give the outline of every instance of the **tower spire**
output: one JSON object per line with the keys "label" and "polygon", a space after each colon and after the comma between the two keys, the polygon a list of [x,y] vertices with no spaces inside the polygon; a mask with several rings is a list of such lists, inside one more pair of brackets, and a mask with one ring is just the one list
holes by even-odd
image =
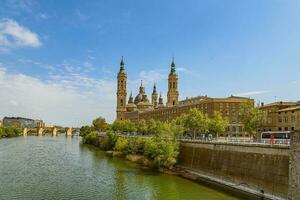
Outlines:
{"label": "tower spire", "polygon": [[156,88],[156,83],[154,82],[153,90],[153,94],[156,94],[157,93]]}
{"label": "tower spire", "polygon": [[124,65],[124,59],[122,55],[120,65],[120,72],[126,71],[125,70]]}
{"label": "tower spire", "polygon": [[175,70],[176,65],[175,67],[175,60],[173,55],[172,59],[171,68],[170,74],[175,74],[176,72],[176,68]]}

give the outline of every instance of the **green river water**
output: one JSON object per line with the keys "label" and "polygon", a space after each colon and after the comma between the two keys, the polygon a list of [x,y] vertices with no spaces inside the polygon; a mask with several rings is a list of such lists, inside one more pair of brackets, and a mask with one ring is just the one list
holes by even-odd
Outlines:
{"label": "green river water", "polygon": [[177,199],[190,200],[196,199],[203,200],[235,200],[240,198],[231,196],[225,193],[173,175],[162,174],[120,158],[112,158],[105,155],[105,153],[93,147],[81,144],[81,138],[76,136],[69,139],[61,135],[56,137],[46,136],[33,136],[3,139],[0,140],[0,199],[8,200],[13,199],[49,199],[54,200],[58,199],[75,200],[91,199],[116,200],[114,199],[139,200],[147,199],[177,200]]}

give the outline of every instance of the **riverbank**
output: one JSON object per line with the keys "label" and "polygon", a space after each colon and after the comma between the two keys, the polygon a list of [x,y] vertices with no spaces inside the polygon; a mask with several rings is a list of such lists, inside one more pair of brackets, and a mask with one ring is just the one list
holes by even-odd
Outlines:
{"label": "riverbank", "polygon": [[5,138],[16,137],[21,136],[21,130],[19,128],[11,127],[0,127],[0,140],[1,138]]}
{"label": "riverbank", "polygon": [[[122,152],[114,151],[104,151],[106,156],[120,158],[143,166],[158,172],[165,174],[174,175],[202,185],[222,191],[238,198],[252,200],[262,199],[267,200],[275,198],[268,198],[267,194],[263,199],[260,194],[255,191],[250,189],[245,186],[241,185],[237,185],[233,183],[228,182],[211,177],[181,166],[176,164],[172,169],[161,168],[157,168],[153,161],[149,160],[145,156],[141,155],[126,154]],[[279,198],[275,200],[284,200]]]}
{"label": "riverbank", "polygon": [[284,198],[277,197],[273,195],[267,194],[262,195],[261,191],[257,191],[250,188],[245,184],[236,184],[232,182],[222,180],[215,177],[204,174],[189,168],[178,165],[176,165],[170,169],[162,168],[157,168],[153,162],[145,157],[146,156],[140,155],[126,154],[121,152],[115,151],[105,151],[106,155],[110,157],[115,157],[124,159],[129,161],[135,163],[145,166],[161,173],[175,175],[200,184],[205,185],[211,188],[214,188],[218,190],[221,190],[234,196],[245,199],[254,200],[260,199],[269,200],[284,200]]}
{"label": "riverbank", "polygon": [[[208,185],[245,198],[254,199],[270,199],[283,200],[285,192],[285,185],[287,177],[283,176],[288,171],[286,162],[287,160],[286,153],[287,149],[283,147],[278,149],[262,146],[265,148],[255,146],[231,145],[205,143],[196,145],[192,144],[180,145],[180,156],[173,159],[177,160],[170,165],[158,165],[157,160],[151,158],[145,151],[145,144],[150,138],[145,139],[146,141],[140,140],[144,138],[133,137],[117,136],[117,138],[106,154],[112,157],[121,157],[132,162],[146,166],[162,173],[173,174],[199,183]],[[163,146],[152,145],[155,151],[154,155],[161,159],[168,152],[161,149]],[[110,141],[107,137],[101,137],[96,140],[101,148],[101,143]],[[256,167],[256,162],[263,162],[261,170],[264,176],[259,175],[259,171]],[[162,139],[157,137],[155,142],[160,143]],[[186,145],[192,145],[187,153]],[[270,165],[266,163],[277,163],[277,165]],[[179,152],[179,147],[174,149]],[[193,150],[197,151],[194,156]],[[134,151],[131,149],[140,149]],[[159,157],[156,153],[160,153]],[[241,175],[236,175],[241,172]],[[266,179],[265,174],[268,174]],[[281,179],[277,180],[278,176]],[[202,149],[201,152],[198,148]]]}

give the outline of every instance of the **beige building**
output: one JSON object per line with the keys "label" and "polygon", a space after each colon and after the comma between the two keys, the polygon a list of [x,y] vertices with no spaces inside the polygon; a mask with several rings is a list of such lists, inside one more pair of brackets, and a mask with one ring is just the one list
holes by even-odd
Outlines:
{"label": "beige building", "polygon": [[300,102],[284,102],[280,101],[282,102],[277,102],[265,105],[261,105],[260,109],[266,112],[266,118],[263,126],[260,131],[289,131],[300,130]]}
{"label": "beige building", "polygon": [[167,101],[164,105],[162,95],[158,96],[155,83],[151,97],[151,102],[150,102],[146,93],[145,92],[145,88],[141,82],[138,93],[134,99],[131,93],[127,105],[126,102],[126,86],[127,76],[124,66],[123,57],[120,64],[120,70],[118,74],[117,103],[117,119],[121,120],[128,119],[136,122],[142,119],[148,120],[152,119],[164,121],[170,121],[183,114],[188,112],[192,108],[196,108],[209,116],[213,115],[214,111],[218,111],[223,114],[223,117],[227,119],[229,123],[228,132],[239,133],[243,131],[243,126],[239,120],[239,110],[240,104],[251,100],[254,106],[254,100],[248,98],[233,96],[222,98],[215,98],[204,96],[200,96],[189,98],[179,101],[178,80],[178,75],[176,72],[176,68],[174,59],[172,60],[170,72],[168,78],[168,84]]}

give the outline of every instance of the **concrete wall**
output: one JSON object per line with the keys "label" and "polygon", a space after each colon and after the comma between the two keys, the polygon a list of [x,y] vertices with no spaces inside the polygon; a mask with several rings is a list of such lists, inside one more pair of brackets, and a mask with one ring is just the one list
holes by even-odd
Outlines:
{"label": "concrete wall", "polygon": [[289,177],[290,175],[289,182],[289,199],[293,200],[300,199],[300,131],[298,131],[292,135],[292,141],[290,155],[290,172]]}
{"label": "concrete wall", "polygon": [[232,183],[233,186],[243,185],[243,186],[259,193],[263,190],[268,196],[276,196],[286,198],[288,194],[289,174],[289,147],[274,147],[262,145],[245,145],[233,144],[211,143],[190,143],[186,142],[181,144],[181,149],[179,157],[179,164],[185,168],[220,180]]}

